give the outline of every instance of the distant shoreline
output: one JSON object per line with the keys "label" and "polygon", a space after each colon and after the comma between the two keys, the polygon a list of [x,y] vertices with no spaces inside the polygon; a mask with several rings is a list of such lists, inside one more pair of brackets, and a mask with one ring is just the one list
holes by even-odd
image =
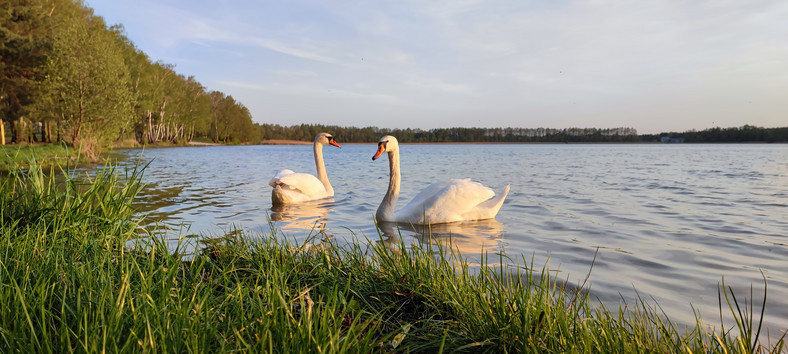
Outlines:
{"label": "distant shoreline", "polygon": [[191,146],[219,146],[224,145],[226,144],[215,143],[199,142],[193,141],[186,143]]}
{"label": "distant shoreline", "polygon": [[259,143],[262,145],[310,145],[314,143],[310,141],[289,140],[275,139],[274,139],[266,139],[268,140],[263,140]]}
{"label": "distant shoreline", "polygon": [[[751,141],[753,142],[706,142],[702,143],[696,142],[673,143],[651,142],[400,142],[400,145],[522,145],[526,144],[531,145],[590,145],[613,144],[625,144],[650,145],[654,144],[665,145],[684,145],[707,144],[779,144],[783,142]],[[261,141],[260,145],[310,145],[314,142],[308,141],[292,140],[271,139]],[[377,144],[374,142],[342,142],[340,139],[339,144],[344,145],[352,145]]]}
{"label": "distant shoreline", "polygon": [[[623,144],[650,145],[654,144],[667,145],[719,144],[784,144],[784,142],[753,141],[749,142],[704,142],[664,143],[656,142],[400,142],[401,145],[590,145],[613,144]],[[117,149],[130,148],[141,148],[145,147],[149,148],[164,147],[191,146],[226,146],[229,144],[190,141],[184,145],[168,144],[156,144],[142,145],[133,140],[131,141],[125,141],[117,144],[112,147]],[[242,144],[245,145],[312,145],[313,141],[307,141],[280,139],[266,139],[257,144]],[[361,145],[376,144],[376,142],[342,142],[341,139],[337,142],[342,145]]]}
{"label": "distant shoreline", "polygon": [[[604,144],[610,142],[572,142],[568,143],[560,142],[401,142],[400,145],[464,145],[479,144],[500,145],[523,144]],[[310,145],[314,142],[308,141],[292,140],[270,139],[261,141],[260,145]],[[376,142],[342,142],[340,139],[339,144],[344,145],[357,145],[376,144]],[[613,142],[617,144],[623,143],[632,144],[650,144],[653,142]]]}

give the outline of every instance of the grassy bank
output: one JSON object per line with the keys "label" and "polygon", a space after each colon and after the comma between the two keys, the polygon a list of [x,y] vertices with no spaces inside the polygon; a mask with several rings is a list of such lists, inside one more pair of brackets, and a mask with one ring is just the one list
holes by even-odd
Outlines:
{"label": "grassy bank", "polygon": [[[0,146],[0,171],[8,171],[14,169],[26,169],[30,168],[30,162],[34,160],[37,165],[46,169],[50,167],[81,164],[93,164],[97,162],[84,156],[80,156],[77,149],[70,147],[64,143],[59,144],[17,144]],[[113,143],[113,149],[136,148],[144,147],[133,140],[124,140]],[[176,145],[169,143],[150,144],[145,146],[149,148],[156,147],[166,147],[196,145],[216,145],[216,144],[201,142],[195,142],[190,144]],[[104,159],[101,156],[99,160]]]}
{"label": "grassy bank", "polygon": [[459,253],[429,245],[408,247],[400,244],[391,248],[382,242],[364,240],[351,247],[340,247],[319,233],[303,243],[292,243],[273,235],[239,235],[220,238],[207,243],[204,251],[185,262],[153,240],[151,246],[128,249],[126,241],[136,236],[131,201],[140,189],[138,170],[127,174],[105,169],[89,181],[47,177],[34,165],[27,174],[14,171],[0,183],[0,352],[144,351],[167,352],[215,352],[238,351],[293,352],[439,352],[444,351],[507,352],[778,352],[784,349],[784,340],[766,343],[757,330],[757,314],[735,312],[740,326],[725,324],[743,332],[739,337],[730,332],[711,332],[699,322],[697,328],[681,331],[646,305],[610,311],[595,304],[584,294],[567,289],[546,275],[548,271],[484,266],[472,272]]}
{"label": "grassy bank", "polygon": [[78,156],[77,150],[71,148],[64,144],[15,144],[11,145],[0,146],[0,171],[8,171],[12,169],[29,169],[31,161],[35,161],[37,165],[46,168],[52,166],[65,165],[68,163],[91,163],[89,159]]}

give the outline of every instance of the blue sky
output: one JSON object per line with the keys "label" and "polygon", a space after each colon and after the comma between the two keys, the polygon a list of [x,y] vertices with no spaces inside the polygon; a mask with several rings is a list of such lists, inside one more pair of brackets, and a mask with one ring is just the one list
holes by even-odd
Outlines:
{"label": "blue sky", "polygon": [[635,127],[640,134],[747,125],[788,127],[788,1],[545,1],[403,0],[397,1],[85,0],[109,24],[123,24],[128,37],[153,60],[175,65],[177,73],[194,77],[207,88],[229,94],[249,108],[255,122],[291,125],[302,123],[387,128],[493,127],[558,128],[581,127]]}

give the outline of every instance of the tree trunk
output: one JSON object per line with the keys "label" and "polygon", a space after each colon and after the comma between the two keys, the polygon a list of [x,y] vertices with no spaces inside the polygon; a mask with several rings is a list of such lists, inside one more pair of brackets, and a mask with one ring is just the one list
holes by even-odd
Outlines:
{"label": "tree trunk", "polygon": [[163,128],[161,124],[157,124],[155,130],[154,142],[159,142],[163,133]]}
{"label": "tree trunk", "polygon": [[176,126],[175,140],[178,141],[185,140],[184,137],[184,125],[182,124],[178,125],[180,126]]}
{"label": "tree trunk", "polygon": [[219,141],[218,128],[218,117],[216,113],[214,111],[214,136],[213,140],[214,142],[218,142]]}
{"label": "tree trunk", "polygon": [[148,143],[153,143],[153,135],[152,116],[152,111],[148,111]]}
{"label": "tree trunk", "polygon": [[80,137],[81,130],[81,126],[79,123],[75,123],[72,129],[72,144],[75,148],[79,148],[79,146],[81,135]]}
{"label": "tree trunk", "polygon": [[51,130],[52,128],[52,124],[51,120],[46,120],[43,122],[42,139],[45,143],[52,143],[52,134]]}
{"label": "tree trunk", "polygon": [[164,126],[165,124],[165,111],[167,104],[168,103],[166,97],[163,101],[159,111],[159,119],[158,126],[157,141],[163,141],[165,137],[166,139],[165,132],[166,134],[165,128],[169,128]]}
{"label": "tree trunk", "polygon": [[16,120],[12,120],[8,123],[10,124],[9,129],[10,127],[11,142],[12,144],[17,143],[16,138],[16,126],[17,122]]}
{"label": "tree trunk", "polygon": [[32,141],[35,142],[43,142],[44,138],[43,123],[41,122],[36,122],[31,125],[31,129]]}
{"label": "tree trunk", "polygon": [[25,122],[23,117],[19,117],[12,126],[12,130],[13,140],[11,140],[15,143],[23,143],[25,140]]}

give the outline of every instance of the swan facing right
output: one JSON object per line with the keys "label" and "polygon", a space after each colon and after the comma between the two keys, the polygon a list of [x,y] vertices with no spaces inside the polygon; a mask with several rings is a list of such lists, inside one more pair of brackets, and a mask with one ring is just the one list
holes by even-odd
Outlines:
{"label": "swan facing right", "polygon": [[395,213],[394,208],[399,195],[401,178],[400,171],[400,159],[397,139],[389,134],[380,138],[376,154],[371,158],[375,160],[385,152],[388,152],[390,176],[388,189],[376,212],[376,221],[381,222],[399,222],[417,224],[434,224],[461,221],[481,220],[494,218],[500,209],[510,189],[508,184],[501,194],[496,196],[493,190],[477,182],[473,182],[469,179],[454,179],[434,183],[420,192],[404,207]]}

